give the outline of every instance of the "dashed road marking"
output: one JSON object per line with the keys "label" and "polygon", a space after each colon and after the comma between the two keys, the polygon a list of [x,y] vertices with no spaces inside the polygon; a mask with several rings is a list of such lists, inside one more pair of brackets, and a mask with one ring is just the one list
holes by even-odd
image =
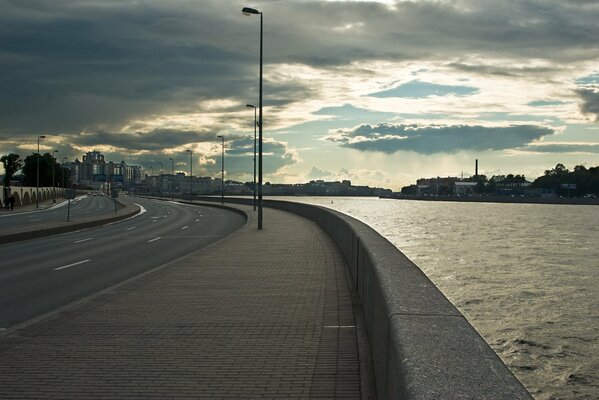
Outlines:
{"label": "dashed road marking", "polygon": [[78,240],[72,243],[75,243],[73,244],[85,242],[94,239],[90,237],[91,238],[89,238]]}
{"label": "dashed road marking", "polygon": [[78,265],[86,263],[92,260],[88,259],[86,260],[84,260],[67,265],[61,267],[55,268],[53,269],[56,271],[64,269]]}
{"label": "dashed road marking", "polygon": [[148,243],[156,241],[161,239],[163,237],[157,237],[153,239],[147,241]]}
{"label": "dashed road marking", "polygon": [[190,228],[188,227],[190,226],[185,226],[180,229],[184,230]]}

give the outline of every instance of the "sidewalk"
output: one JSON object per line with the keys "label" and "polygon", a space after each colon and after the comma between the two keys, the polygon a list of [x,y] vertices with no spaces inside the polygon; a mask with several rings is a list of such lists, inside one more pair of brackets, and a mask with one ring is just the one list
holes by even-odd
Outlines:
{"label": "sidewalk", "polygon": [[264,212],[264,229],[257,232],[254,211],[249,207],[234,205],[245,210],[250,218],[247,225],[219,242],[158,269],[61,310],[48,317],[7,332],[0,339],[0,398],[15,399],[25,398],[90,399],[202,398],[225,399],[241,398],[292,399],[361,399],[360,368],[353,307],[346,277],[346,266],[339,252],[328,236],[311,221],[289,213],[266,208]]}
{"label": "sidewalk", "polygon": [[62,197],[56,197],[56,203],[54,203],[52,199],[40,201],[38,208],[36,203],[29,204],[18,206],[14,206],[14,210],[7,210],[3,207],[0,207],[0,215],[7,214],[19,213],[24,212],[47,209],[65,201]]}

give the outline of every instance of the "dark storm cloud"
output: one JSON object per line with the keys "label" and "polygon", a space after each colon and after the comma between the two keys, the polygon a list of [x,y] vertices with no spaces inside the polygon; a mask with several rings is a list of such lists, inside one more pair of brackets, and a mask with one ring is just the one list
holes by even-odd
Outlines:
{"label": "dark storm cloud", "polygon": [[594,115],[595,121],[599,122],[599,88],[581,88],[576,91],[582,101],[580,106],[583,113]]}
{"label": "dark storm cloud", "polygon": [[73,135],[66,135],[68,141],[81,147],[95,147],[107,144],[117,148],[125,149],[131,153],[143,151],[159,152],[170,148],[182,146],[189,144],[204,142],[216,142],[216,133],[210,132],[188,131],[184,131],[164,129],[157,129],[149,132],[123,133],[106,132],[102,131],[91,133],[84,133]]}
{"label": "dark storm cloud", "polygon": [[[102,129],[118,130],[129,121],[163,113],[183,114],[203,111],[198,104],[202,100],[221,99],[238,99],[241,104],[257,97],[257,44],[255,40],[239,44],[249,31],[257,29],[256,21],[245,19],[237,9],[224,10],[222,2],[204,2],[200,5],[185,1],[166,3],[159,1],[136,2],[76,1],[67,0],[59,2],[33,1],[5,1],[0,19],[0,82],[3,92],[0,102],[0,130],[14,134],[41,132],[52,134]],[[274,102],[283,105],[297,101],[297,95],[308,95],[309,91],[297,82],[279,82],[268,86]]]}
{"label": "dark storm cloud", "polygon": [[330,135],[325,139],[338,143],[343,147],[351,148],[363,151],[381,152],[390,154],[399,151],[410,151],[423,154],[446,153],[452,153],[463,150],[472,150],[476,151],[513,149],[521,147],[541,138],[555,133],[552,129],[540,126],[526,125],[499,127],[470,126],[462,125],[451,126],[433,125],[429,126],[380,124],[375,126],[363,125],[352,129],[340,130]]}

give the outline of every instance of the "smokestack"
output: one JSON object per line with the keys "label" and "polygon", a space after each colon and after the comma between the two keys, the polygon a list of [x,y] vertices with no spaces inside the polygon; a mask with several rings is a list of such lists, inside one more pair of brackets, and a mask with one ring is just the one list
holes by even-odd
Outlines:
{"label": "smokestack", "polygon": [[475,178],[478,178],[478,159],[475,159]]}

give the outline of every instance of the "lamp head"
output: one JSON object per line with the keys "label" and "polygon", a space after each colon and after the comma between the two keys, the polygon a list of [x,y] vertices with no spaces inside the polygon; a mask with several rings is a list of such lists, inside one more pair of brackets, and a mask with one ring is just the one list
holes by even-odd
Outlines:
{"label": "lamp head", "polygon": [[262,14],[257,10],[252,8],[246,7],[245,6],[242,10],[242,13],[247,16],[249,16],[253,14]]}
{"label": "lamp head", "polygon": [[257,108],[255,106],[250,104],[246,104],[246,107],[251,108]]}
{"label": "lamp head", "polygon": [[46,136],[45,135],[41,135],[37,137],[40,139],[46,138]]}

